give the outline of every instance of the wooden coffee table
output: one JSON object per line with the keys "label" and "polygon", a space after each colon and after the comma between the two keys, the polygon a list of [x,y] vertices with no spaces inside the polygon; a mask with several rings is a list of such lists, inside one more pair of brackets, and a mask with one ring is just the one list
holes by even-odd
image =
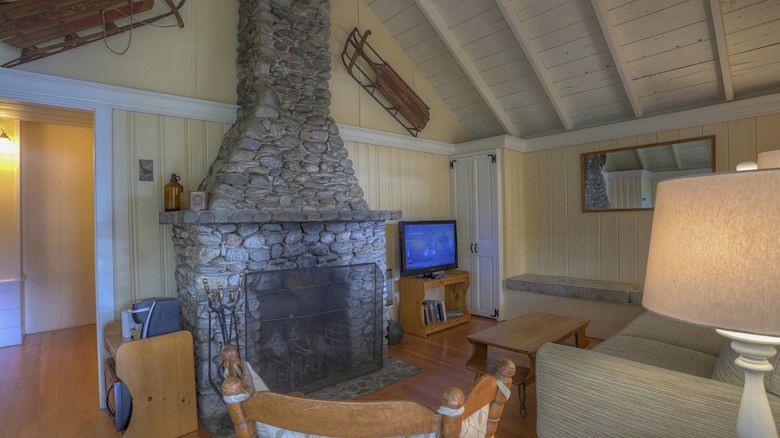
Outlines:
{"label": "wooden coffee table", "polygon": [[479,375],[495,373],[498,360],[488,358],[488,347],[492,347],[526,355],[530,358],[530,368],[519,366],[512,382],[517,384],[520,395],[520,407],[521,415],[525,417],[526,399],[526,387],[535,381],[536,354],[539,348],[546,343],[558,343],[574,336],[577,348],[586,348],[589,342],[585,332],[590,320],[537,312],[530,312],[518,318],[501,323],[495,326],[468,336],[473,348],[472,354],[465,367]]}

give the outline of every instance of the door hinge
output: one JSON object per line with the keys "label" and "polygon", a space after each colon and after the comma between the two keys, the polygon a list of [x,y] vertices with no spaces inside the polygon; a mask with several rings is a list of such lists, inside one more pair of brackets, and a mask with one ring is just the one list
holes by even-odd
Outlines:
{"label": "door hinge", "polygon": [[491,163],[495,164],[497,161],[497,154],[488,154],[491,158]]}
{"label": "door hinge", "polygon": [[449,167],[450,169],[454,169],[454,163],[458,160],[451,160],[449,163]]}
{"label": "door hinge", "polygon": [[497,319],[499,318],[499,309],[497,308],[494,309],[493,317]]}

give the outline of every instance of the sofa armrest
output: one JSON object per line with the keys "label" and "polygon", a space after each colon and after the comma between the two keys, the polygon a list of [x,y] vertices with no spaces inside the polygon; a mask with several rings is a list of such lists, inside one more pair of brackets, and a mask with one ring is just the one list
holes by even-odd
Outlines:
{"label": "sofa armrest", "polygon": [[[591,437],[736,437],[736,422],[742,391],[740,387],[713,380],[685,374],[615,357],[592,351],[552,344],[547,344],[540,349],[537,358],[537,389],[538,411],[537,430],[539,438]],[[770,404],[776,420],[780,418],[780,400],[770,396]]]}

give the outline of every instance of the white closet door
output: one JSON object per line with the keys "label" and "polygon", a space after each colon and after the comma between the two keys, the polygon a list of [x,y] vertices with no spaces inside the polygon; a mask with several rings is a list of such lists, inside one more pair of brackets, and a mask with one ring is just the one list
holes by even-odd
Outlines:
{"label": "white closet door", "polygon": [[474,244],[474,269],[477,273],[476,277],[471,279],[474,286],[471,290],[472,313],[496,318],[499,306],[499,248],[497,174],[497,165],[494,160],[495,154],[474,156],[474,213],[471,225],[473,230],[472,237]]}
{"label": "white closet door", "polygon": [[[453,160],[451,176],[451,189],[453,216],[456,220],[458,261],[459,269],[474,273],[474,255],[471,250],[473,248],[471,219],[474,207],[473,190],[473,159],[468,157]],[[470,282],[474,283],[473,277]]]}

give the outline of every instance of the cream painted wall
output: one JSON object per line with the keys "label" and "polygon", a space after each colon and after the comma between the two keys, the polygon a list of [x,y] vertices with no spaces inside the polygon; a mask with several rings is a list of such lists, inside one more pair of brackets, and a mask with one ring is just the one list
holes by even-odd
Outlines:
{"label": "cream painted wall", "polygon": [[[236,69],[235,64],[236,52],[237,0],[189,0],[182,9],[185,28],[156,28],[148,26],[133,31],[131,48],[123,55],[115,55],[100,41],[56,55],[16,67],[18,69],[177,95],[231,103],[235,102]],[[18,56],[18,51],[9,46],[0,43],[0,64]],[[114,49],[123,49],[129,39],[121,34],[106,41]],[[164,2],[158,0],[154,9],[161,11],[167,9]],[[176,22],[172,17],[155,24],[166,25]]]}
{"label": "cream painted wall", "polygon": [[94,197],[93,166],[94,136],[91,128],[27,122],[21,122],[22,190],[23,253],[25,333],[34,333],[95,323],[94,222],[93,203]]}
{"label": "cream painted wall", "polygon": [[0,119],[0,126],[8,135],[15,144],[14,150],[0,150],[0,211],[0,264],[0,347],[21,344],[23,327],[21,314],[22,310],[21,293],[21,254],[20,201],[19,191],[20,179],[18,146],[20,137],[19,120]]}
{"label": "cream painted wall", "polygon": [[780,113],[697,126],[525,154],[523,165],[515,167],[514,172],[522,170],[524,187],[522,193],[525,199],[518,204],[523,205],[525,223],[522,240],[506,242],[516,247],[508,252],[524,254],[525,260],[515,257],[507,258],[507,273],[520,272],[551,274],[595,279],[642,283],[644,279],[653,212],[615,212],[582,214],[581,210],[580,173],[580,153],[706,135],[716,135],[716,164],[718,171],[733,170],[738,162],[756,159],[758,153],[780,148]]}
{"label": "cream painted wall", "polygon": [[4,153],[0,150],[0,203],[3,207],[0,211],[0,227],[3,231],[0,235],[0,281],[18,281],[20,277],[21,262],[20,255],[20,221],[19,186],[19,156],[18,149],[20,134],[19,121],[8,119],[0,119],[0,126],[8,135],[15,144],[17,149],[15,153]]}
{"label": "cream painted wall", "polygon": [[[182,177],[181,183],[186,190],[195,190],[207,172],[208,167],[215,158],[228,124],[114,110],[113,121],[114,172],[115,300],[117,312],[138,298],[161,296],[176,296],[176,287],[174,274],[175,260],[170,226],[159,225],[158,213],[163,210],[162,196],[164,187],[173,172]],[[154,182],[139,181],[138,159],[154,159]]]}
{"label": "cream painted wall", "polygon": [[332,55],[332,76],[330,87],[333,96],[332,115],[337,122],[357,126],[401,134],[409,135],[407,131],[391,116],[364,90],[355,81],[347,72],[341,60],[341,52],[348,35],[356,26],[362,33],[369,29],[373,32],[368,41],[382,57],[414,90],[430,108],[431,119],[426,127],[421,133],[420,138],[430,139],[452,143],[458,143],[470,140],[468,133],[401,48],[383,26],[363,0],[331,0],[331,19],[332,25],[330,45]]}

